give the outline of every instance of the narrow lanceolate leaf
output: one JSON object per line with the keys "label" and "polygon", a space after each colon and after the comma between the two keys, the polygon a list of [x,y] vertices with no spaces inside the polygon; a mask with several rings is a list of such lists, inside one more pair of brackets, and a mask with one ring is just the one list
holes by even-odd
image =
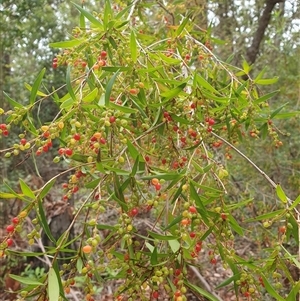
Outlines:
{"label": "narrow lanceolate leaf", "polygon": [[300,194],[292,204],[289,209],[291,210],[295,208],[300,202]]}
{"label": "narrow lanceolate leaf", "polygon": [[208,90],[217,94],[219,94],[217,90],[209,83],[202,77],[198,74],[196,74],[196,79],[198,84],[202,87]]}
{"label": "narrow lanceolate leaf", "polygon": [[107,85],[106,84],[105,99],[105,106],[108,107],[110,102],[110,97],[112,90],[113,85],[119,72],[118,70],[112,77],[109,81]]}
{"label": "narrow lanceolate leaf", "polygon": [[41,83],[46,70],[46,68],[45,69],[44,67],[38,75],[32,87],[30,98],[30,104],[33,104],[35,102],[38,91],[39,88]]}
{"label": "narrow lanceolate leaf", "polygon": [[162,93],[161,92],[161,96],[167,100],[171,99],[175,97],[185,88],[186,84],[187,83],[184,83],[179,86],[175,88]]}
{"label": "narrow lanceolate leaf", "polygon": [[41,200],[39,198],[38,202],[39,212],[39,219],[42,225],[42,227],[44,231],[50,240],[54,243],[56,243],[56,241],[51,232],[45,214],[42,204]]}
{"label": "narrow lanceolate leaf", "polygon": [[263,275],[261,275],[266,290],[271,296],[275,298],[275,300],[282,301],[286,301],[286,299],[281,297],[275,290],[272,285],[268,282],[267,278]]}
{"label": "narrow lanceolate leaf", "polygon": [[[24,85],[26,89],[28,89],[31,93],[32,89],[32,86],[26,83]],[[45,97],[48,95],[40,91],[37,91],[37,95],[40,96]]]}
{"label": "narrow lanceolate leaf", "polygon": [[206,297],[208,300],[213,301],[219,301],[219,299],[214,296],[213,295],[209,293],[205,290],[187,281],[184,281],[185,285],[191,289],[193,291],[201,295],[202,296]]}
{"label": "narrow lanceolate leaf", "polygon": [[84,103],[91,102],[95,99],[98,94],[98,88],[94,88],[89,94],[85,96],[82,100]]}
{"label": "narrow lanceolate leaf", "polygon": [[152,253],[150,258],[150,262],[152,266],[157,265],[158,261],[157,260],[157,247],[155,247]]}
{"label": "narrow lanceolate leaf", "polygon": [[39,195],[39,196],[41,199],[45,197],[48,193],[54,184],[56,180],[55,178],[54,178],[43,187]]}
{"label": "narrow lanceolate leaf", "polygon": [[74,102],[75,100],[76,102],[76,97],[75,95],[72,87],[70,74],[71,72],[71,66],[69,65],[67,69],[66,76],[66,83],[67,89],[70,95]]}
{"label": "narrow lanceolate leaf", "polygon": [[20,186],[22,191],[24,195],[32,199],[36,198],[35,197],[35,195],[28,185],[21,179],[19,179]]}
{"label": "narrow lanceolate leaf", "polygon": [[103,24],[96,18],[91,14],[85,10],[80,6],[74,3],[73,4],[91,23],[92,24],[96,27],[102,29],[103,29]]}
{"label": "narrow lanceolate leaf", "polygon": [[74,39],[72,40],[65,41],[50,43],[50,45],[49,43],[50,47],[55,48],[71,48],[79,45],[85,40],[83,39]]}
{"label": "narrow lanceolate leaf", "polygon": [[59,289],[60,291],[58,279],[54,269],[51,267],[48,273],[48,293],[49,301],[57,301],[59,297]]}
{"label": "narrow lanceolate leaf", "polygon": [[23,108],[23,105],[17,102],[11,98],[8,94],[3,91],[4,92],[2,92],[5,97],[5,99],[12,107]]}
{"label": "narrow lanceolate leaf", "polygon": [[131,57],[133,62],[136,63],[137,59],[137,45],[136,38],[134,32],[135,31],[131,31],[130,41],[130,45]]}
{"label": "narrow lanceolate leaf", "polygon": [[287,197],[284,192],[280,185],[277,185],[276,188],[276,193],[278,197],[283,203],[287,203]]}
{"label": "narrow lanceolate leaf", "polygon": [[254,80],[254,83],[260,85],[270,85],[276,83],[278,81],[278,77],[274,78],[268,79],[262,79]]}
{"label": "narrow lanceolate leaf", "polygon": [[32,279],[28,277],[23,277],[11,274],[9,274],[9,277],[23,284],[29,285],[40,286],[44,284],[36,280]]}
{"label": "narrow lanceolate leaf", "polygon": [[189,20],[190,20],[191,13],[189,13],[185,18],[177,29],[176,31],[176,35],[177,37],[181,34]]}

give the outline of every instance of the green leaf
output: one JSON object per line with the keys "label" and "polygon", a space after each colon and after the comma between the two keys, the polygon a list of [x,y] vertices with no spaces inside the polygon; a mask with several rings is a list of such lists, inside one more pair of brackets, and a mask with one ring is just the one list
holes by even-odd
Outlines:
{"label": "green leaf", "polygon": [[5,97],[6,101],[8,101],[9,104],[14,107],[19,108],[23,108],[23,105],[17,102],[11,98],[9,97],[7,93],[3,91],[4,92],[2,92]]}
{"label": "green leaf", "polygon": [[287,211],[284,209],[280,209],[278,210],[266,213],[256,217],[245,220],[245,222],[250,222],[262,220],[269,219],[275,217],[277,217],[285,213]]}
{"label": "green leaf", "polygon": [[179,238],[174,236],[163,235],[153,232],[149,230],[147,230],[148,234],[154,238],[156,239],[165,241],[170,240],[175,240]]}
{"label": "green leaf", "polygon": [[32,199],[36,198],[35,197],[35,195],[28,185],[21,179],[19,179],[20,186],[22,191],[24,195]]}
{"label": "green leaf", "polygon": [[288,105],[288,102],[285,103],[274,111],[271,115],[270,118],[271,119],[275,116],[287,105]]}
{"label": "green leaf", "polygon": [[286,299],[286,301],[295,301],[297,297],[297,294],[299,294],[300,288],[300,281],[296,282],[294,285],[293,283],[293,287]]}
{"label": "green leaf", "polygon": [[95,99],[98,94],[98,88],[94,88],[91,92],[82,99],[82,101],[86,103],[87,102],[91,102],[91,101],[95,100]]}
{"label": "green leaf", "polygon": [[40,286],[44,284],[36,280],[32,279],[28,277],[23,277],[11,274],[9,274],[10,278],[11,278],[23,284],[29,285]]}
{"label": "green leaf", "polygon": [[75,100],[76,102],[76,97],[73,90],[71,83],[70,75],[71,73],[71,67],[72,66],[68,65],[66,75],[66,83],[67,89],[70,95],[74,102]]}
{"label": "green leaf", "polygon": [[165,98],[164,99],[164,101],[174,98],[176,96],[185,88],[186,84],[187,83],[184,83],[175,88],[162,93],[161,92],[161,97]]}
{"label": "green leaf", "polygon": [[6,182],[3,182],[5,186],[11,193],[12,194],[17,198],[22,199],[20,200],[26,201],[26,197],[25,199],[24,195],[19,194],[14,191]]}
{"label": "green leaf", "polygon": [[260,85],[270,85],[276,83],[278,81],[278,77],[274,77],[276,78],[266,79],[258,79],[254,80],[254,83]]}
{"label": "green leaf", "polygon": [[186,25],[190,19],[190,17],[192,13],[188,13],[188,14],[181,23],[179,27],[178,27],[176,31],[176,35],[178,38],[184,29]]}
{"label": "green leaf", "polygon": [[295,111],[291,112],[288,112],[276,114],[277,115],[273,118],[278,119],[286,119],[291,118],[300,114],[300,111]]}
{"label": "green leaf", "polygon": [[91,14],[85,10],[80,6],[74,3],[71,3],[90,21],[95,27],[96,27],[103,30],[103,24]]}
{"label": "green leaf", "polygon": [[130,141],[128,138],[127,143],[127,147],[130,154],[133,159],[136,160],[136,159],[139,155],[139,152],[138,151]]}
{"label": "green leaf", "polygon": [[51,43],[48,45],[53,48],[72,48],[79,45],[85,41],[84,39],[72,39],[74,40],[63,41]]}
{"label": "green leaf", "polygon": [[286,201],[288,201],[286,196],[283,190],[280,185],[277,185],[276,188],[276,193],[279,199],[285,204],[288,202]]}
{"label": "green leaf", "polygon": [[137,59],[137,44],[135,34],[133,30],[131,32],[130,41],[130,45],[131,57],[133,62],[136,63]]}
{"label": "green leaf", "polygon": [[250,67],[246,60],[244,60],[242,61],[243,71],[246,73],[244,74],[249,74],[250,70],[252,69],[251,66]]}
{"label": "green leaf", "polygon": [[38,90],[42,81],[44,75],[46,70],[46,68],[43,68],[39,74],[38,75],[32,87],[30,98],[29,102],[31,103],[29,104],[33,104],[35,102]]}
{"label": "green leaf", "polygon": [[60,290],[59,283],[55,270],[54,271],[53,267],[50,267],[48,274],[48,293],[49,301],[57,301],[59,297],[59,292]]}
{"label": "green leaf", "polygon": [[278,301],[285,301],[287,300],[283,298],[279,295],[268,281],[266,277],[262,274],[261,276],[263,280],[264,285],[267,292]]}
{"label": "green leaf", "polygon": [[51,179],[42,189],[39,195],[39,196],[41,199],[45,197],[48,193],[54,184],[56,180],[55,178],[53,179]]}
{"label": "green leaf", "polygon": [[178,216],[174,219],[172,220],[170,224],[163,229],[165,231],[171,228],[175,225],[179,223],[182,219],[182,215]]}
{"label": "green leaf", "polygon": [[297,207],[297,206],[300,202],[300,195],[299,195],[289,208],[289,210],[292,210]]}
{"label": "green leaf", "polygon": [[199,74],[197,74],[195,75],[197,83],[201,86],[210,91],[214,93],[219,94],[219,92],[211,85]]}
{"label": "green leaf", "polygon": [[179,251],[180,247],[180,243],[176,240],[169,240],[168,242],[170,247],[173,252],[173,253],[177,253]]}
{"label": "green leaf", "polygon": [[[26,83],[24,83],[25,88],[29,90],[30,91],[32,91],[32,86]],[[40,91],[37,91],[37,95],[40,96],[45,97],[48,95]]]}
{"label": "green leaf", "polygon": [[110,97],[113,85],[119,72],[119,69],[112,77],[109,81],[107,85],[106,84],[105,99],[105,106],[108,107],[109,107],[110,99]]}
{"label": "green leaf", "polygon": [[203,289],[187,281],[184,281],[185,285],[191,289],[193,291],[201,295],[202,296],[206,297],[208,300],[213,301],[219,301],[219,299],[214,296]]}
{"label": "green leaf", "polygon": [[229,215],[228,218],[230,224],[233,230],[241,236],[245,235],[244,234],[243,228],[241,227],[240,226],[237,221],[236,221],[232,215]]}
{"label": "green leaf", "polygon": [[155,247],[152,252],[151,254],[150,261],[151,265],[153,266],[157,265],[158,261],[157,260],[157,247]]}
{"label": "green leaf", "polygon": [[53,243],[56,243],[56,241],[51,232],[49,227],[47,219],[45,215],[41,200],[41,199],[38,200],[39,214],[39,219],[42,225],[42,227],[45,233],[48,237]]}
{"label": "green leaf", "polygon": [[227,279],[217,286],[214,288],[218,289],[228,285],[229,284],[234,281],[238,280],[240,278],[240,274],[236,274]]}
{"label": "green leaf", "polygon": [[81,258],[78,258],[77,262],[76,263],[76,267],[79,274],[81,273],[83,266],[83,262]]}
{"label": "green leaf", "polygon": [[113,13],[111,7],[110,1],[106,0],[105,3],[104,7],[103,22],[104,30],[107,30],[110,19],[111,18]]}
{"label": "green leaf", "polygon": [[123,105],[119,105],[113,102],[110,102],[109,105],[110,108],[117,110],[126,114],[130,114],[138,112],[137,111],[136,109]]}
{"label": "green leaf", "polygon": [[256,105],[266,101],[267,100],[271,98],[277,94],[279,94],[277,93],[281,90],[277,90],[275,91],[274,91],[263,96],[259,98],[254,101],[254,105],[255,103]]}

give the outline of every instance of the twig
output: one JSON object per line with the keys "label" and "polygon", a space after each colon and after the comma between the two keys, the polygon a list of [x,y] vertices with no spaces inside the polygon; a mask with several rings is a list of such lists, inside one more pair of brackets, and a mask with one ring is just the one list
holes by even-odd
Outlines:
{"label": "twig", "polygon": [[212,294],[217,300],[222,301],[224,301],[214,292],[213,292],[210,286],[203,276],[201,274],[197,268],[193,266],[189,266],[194,273],[195,275],[201,283],[206,291]]}

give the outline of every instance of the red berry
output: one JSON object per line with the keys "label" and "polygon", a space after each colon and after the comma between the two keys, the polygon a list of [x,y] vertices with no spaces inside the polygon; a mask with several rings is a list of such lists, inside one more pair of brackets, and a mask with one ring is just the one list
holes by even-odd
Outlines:
{"label": "red berry", "polygon": [[63,183],[62,186],[65,190],[66,189],[68,188],[68,183]]}
{"label": "red berry", "polygon": [[8,136],[9,135],[9,131],[7,130],[3,130],[2,132],[3,136]]}
{"label": "red berry", "polygon": [[190,235],[191,238],[195,238],[196,235],[195,232],[191,232]]}
{"label": "red berry", "polygon": [[10,233],[11,232],[13,232],[15,228],[14,229],[14,225],[8,225],[6,229],[6,231]]}
{"label": "red berry", "polygon": [[175,275],[178,276],[181,274],[181,270],[180,269],[176,269],[175,271]]}
{"label": "red berry", "polygon": [[52,145],[52,140],[48,140],[47,144],[48,148],[51,148],[53,144]]}
{"label": "red berry", "polygon": [[156,191],[159,191],[161,188],[161,184],[159,183],[158,182],[155,186]]}
{"label": "red berry", "polygon": [[208,132],[212,132],[212,127],[210,126],[208,126],[207,130]]}
{"label": "red berry", "polygon": [[202,247],[202,243],[198,242],[195,247],[195,251],[198,253],[201,251]]}
{"label": "red berry", "polygon": [[65,148],[60,148],[58,151],[59,154],[62,155],[65,153]]}
{"label": "red berry", "polygon": [[53,62],[52,65],[53,68],[56,69],[58,65],[57,62]]}
{"label": "red berry", "polygon": [[25,145],[27,142],[25,138],[22,138],[20,141],[21,146],[22,145]]}
{"label": "red berry", "polygon": [[116,121],[116,117],[114,116],[110,116],[109,121],[110,123],[114,123]]}
{"label": "red berry", "polygon": [[129,90],[129,93],[133,95],[137,95],[139,91],[138,89],[133,88]]}
{"label": "red berry", "polygon": [[2,130],[6,130],[7,129],[7,125],[2,123],[1,125],[0,123],[0,129]]}
{"label": "red berry", "polygon": [[195,109],[196,108],[196,104],[195,103],[191,103],[190,107],[192,108],[190,109]]}
{"label": "red berry", "polygon": [[101,137],[99,141],[100,141],[101,144],[106,144],[106,139],[102,137]]}
{"label": "red berry", "polygon": [[8,247],[12,245],[13,244],[13,240],[10,238],[8,238],[6,242],[7,242],[7,245]]}
{"label": "red berry", "polygon": [[13,225],[14,224],[18,224],[19,222],[19,218],[17,217],[16,217],[12,218]]}
{"label": "red berry", "polygon": [[130,212],[130,216],[134,217],[135,216],[138,214],[138,209],[137,208],[133,208]]}
{"label": "red berry", "polygon": [[42,154],[42,150],[40,149],[39,148],[36,152],[37,157],[38,156]]}
{"label": "red berry", "polygon": [[181,296],[181,292],[179,290],[175,292],[174,296],[177,297]]}
{"label": "red berry", "polygon": [[246,291],[245,293],[244,291],[244,296],[247,297],[251,296],[250,295],[250,292]]}
{"label": "red berry", "polygon": [[48,131],[47,131],[43,133],[43,137],[48,138],[50,136],[50,132]]}
{"label": "red berry", "polygon": [[217,263],[217,259],[216,258],[212,258],[210,261],[211,264],[216,264]]}
{"label": "red berry", "polygon": [[228,217],[226,213],[221,213],[221,217],[224,222],[227,218]]}
{"label": "red berry", "polygon": [[158,291],[154,291],[152,294],[152,296],[154,299],[158,299],[159,295]]}
{"label": "red berry", "polygon": [[105,59],[107,55],[107,52],[105,51],[101,51],[100,55],[101,57],[101,58]]}
{"label": "red berry", "polygon": [[65,154],[68,156],[72,156],[73,152],[73,150],[69,148],[65,149]]}
{"label": "red berry", "polygon": [[197,213],[197,210],[195,206],[190,206],[189,208],[189,212],[195,214],[193,213]]}
{"label": "red berry", "polygon": [[162,160],[162,164],[166,164],[167,160],[165,158],[163,159]]}
{"label": "red berry", "polygon": [[42,147],[43,151],[44,152],[48,152],[49,148],[47,144],[46,144]]}
{"label": "red berry", "polygon": [[79,187],[78,186],[74,186],[72,190],[73,193],[76,193],[79,189]]}
{"label": "red berry", "polygon": [[80,134],[76,133],[73,135],[74,140],[79,141],[81,137],[80,138]]}
{"label": "red berry", "polygon": [[181,137],[180,139],[182,143],[186,143],[186,137]]}
{"label": "red berry", "polygon": [[163,115],[165,118],[169,117],[169,113],[165,111],[163,114]]}
{"label": "red berry", "polygon": [[150,161],[150,158],[147,154],[145,157],[145,161],[148,162]]}
{"label": "red berry", "polygon": [[215,120],[213,118],[209,118],[208,120],[208,124],[211,126],[215,124]]}

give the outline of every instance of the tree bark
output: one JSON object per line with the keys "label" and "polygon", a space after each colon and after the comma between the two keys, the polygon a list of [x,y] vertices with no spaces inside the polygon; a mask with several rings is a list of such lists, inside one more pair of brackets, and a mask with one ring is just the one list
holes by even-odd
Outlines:
{"label": "tree bark", "polygon": [[267,28],[270,22],[271,18],[271,14],[276,4],[279,3],[284,2],[284,0],[267,0],[265,8],[261,17],[258,23],[258,27],[253,38],[251,46],[247,49],[246,56],[250,65],[254,63],[255,62],[259,52],[260,45],[264,37],[266,28]]}

